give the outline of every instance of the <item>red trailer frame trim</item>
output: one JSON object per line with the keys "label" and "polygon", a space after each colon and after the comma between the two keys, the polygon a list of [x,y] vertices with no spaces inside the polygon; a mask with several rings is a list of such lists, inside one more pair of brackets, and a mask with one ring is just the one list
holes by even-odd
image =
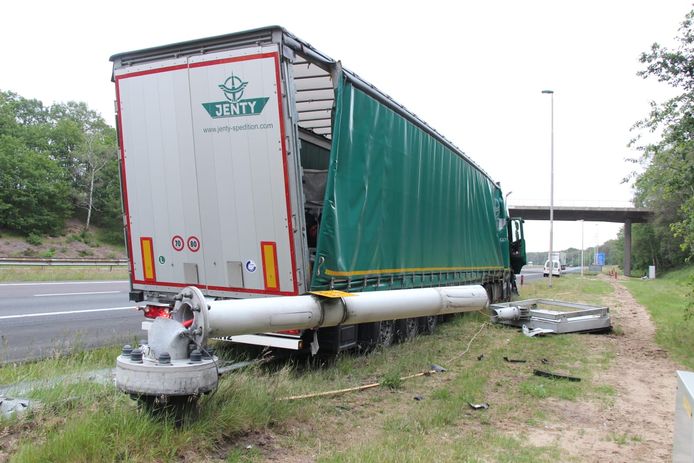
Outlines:
{"label": "red trailer frame trim", "polygon": [[285,137],[286,135],[279,62],[279,52],[269,52],[243,56],[226,58],[190,64],[191,63],[115,75],[116,95],[118,112],[117,117],[120,129],[118,135],[120,148],[121,172],[124,206],[126,218],[125,225],[128,244],[128,256],[130,264],[131,284],[157,285],[175,287],[185,287],[190,284],[156,281],[156,271],[154,280],[140,280],[136,278],[133,257],[133,246],[131,231],[131,218],[127,191],[126,160],[123,138],[123,128],[121,111],[120,80],[140,76],[172,71],[258,59],[274,58],[275,68],[275,77],[278,90],[277,94],[278,110],[282,151],[282,157],[285,193],[285,203],[292,272],[293,291],[284,291],[269,289],[256,289],[201,285],[193,285],[203,289],[218,291],[226,291],[253,294],[274,295],[298,295],[298,286],[296,266],[296,256],[294,242],[286,145]]}

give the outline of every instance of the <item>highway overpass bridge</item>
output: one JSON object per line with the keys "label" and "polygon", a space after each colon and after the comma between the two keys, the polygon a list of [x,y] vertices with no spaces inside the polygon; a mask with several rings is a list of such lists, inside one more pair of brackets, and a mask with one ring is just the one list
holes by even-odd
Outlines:
{"label": "highway overpass bridge", "polygon": [[[653,210],[646,208],[608,207],[577,207],[555,206],[553,215],[555,220],[568,221],[586,220],[585,221],[624,223],[624,274],[629,276],[631,269],[631,223],[647,223],[653,216]],[[549,206],[509,206],[509,213],[511,217],[521,217],[526,220],[549,220],[550,216]]]}

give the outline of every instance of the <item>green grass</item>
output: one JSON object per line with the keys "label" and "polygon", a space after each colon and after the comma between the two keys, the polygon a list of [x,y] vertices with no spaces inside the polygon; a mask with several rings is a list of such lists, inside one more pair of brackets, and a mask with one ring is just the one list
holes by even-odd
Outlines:
{"label": "green grass", "polygon": [[0,269],[0,282],[24,282],[57,281],[87,281],[110,280],[128,280],[128,272],[127,267],[103,267],[99,266],[77,267],[47,267],[25,266],[2,266]]}
{"label": "green grass", "polygon": [[687,294],[693,289],[687,287],[687,280],[694,277],[694,265],[658,277],[654,280],[648,280],[632,279],[624,284],[638,302],[646,307],[650,313],[656,325],[656,342],[673,355],[676,360],[690,369],[694,369],[694,352],[691,348],[694,344],[694,318],[687,317],[687,306],[692,303],[692,296]]}
{"label": "green grass", "polygon": [[607,435],[607,439],[613,441],[621,446],[626,445],[634,444],[635,443],[639,443],[643,441],[642,437],[638,435],[632,435],[625,433],[620,434],[611,432]]}
{"label": "green grass", "polygon": [[[56,357],[34,362],[0,364],[0,387],[18,383],[42,380],[64,375],[105,368],[111,368],[115,366],[115,359],[120,352],[120,346],[81,350],[68,355],[61,355]],[[2,352],[0,347],[0,359],[2,359]]]}
{"label": "green grass", "polygon": [[562,300],[590,304],[601,304],[603,297],[610,295],[613,291],[612,287],[608,282],[601,280],[594,276],[586,276],[582,277],[572,274],[565,274],[564,276],[552,279],[552,288],[548,288],[548,279],[545,278],[541,281],[526,285],[520,288],[520,296],[515,299],[527,299],[542,298]]}
{"label": "green grass", "polygon": [[[236,374],[227,378],[214,395],[204,398],[202,412],[198,418],[180,428],[164,418],[157,419],[137,409],[135,402],[111,387],[83,383],[61,387],[56,391],[35,391],[33,396],[42,399],[43,406],[26,419],[41,423],[41,427],[29,432],[11,461],[31,462],[158,461],[179,461],[187,455],[190,461],[198,461],[202,456],[211,457],[221,451],[225,453],[225,438],[255,429],[263,429],[286,419],[294,404],[276,401],[278,378],[251,371]],[[65,401],[66,397],[75,399]]]}
{"label": "green grass", "polygon": [[[594,373],[609,364],[614,354],[606,348],[598,351],[588,349],[584,334],[529,339],[510,327],[483,325],[488,319],[480,313],[456,318],[440,326],[436,334],[366,355],[345,354],[332,361],[296,359],[291,362],[252,368],[224,376],[216,393],[203,399],[199,418],[180,427],[142,412],[131,399],[109,387],[87,383],[65,384],[32,392],[31,396],[44,404],[23,419],[0,421],[0,431],[21,436],[10,449],[12,462],[156,461],[167,462],[207,460],[236,462],[278,460],[291,456],[327,462],[504,461],[524,462],[568,460],[555,444],[536,448],[522,435],[502,430],[540,427],[553,416],[553,407],[543,405],[543,399],[566,401],[612,400],[614,389],[593,380]],[[52,374],[113,365],[118,350],[114,348],[33,364],[0,368],[0,383],[43,378]],[[559,297],[551,291],[595,300],[610,291],[598,280],[562,278],[549,293],[541,283],[523,288],[523,297]],[[345,388],[381,381],[389,386],[351,394],[296,401],[277,400],[287,396]],[[532,376],[534,367],[581,377],[580,384]],[[428,370],[433,362],[448,368],[448,372],[401,381],[399,377]],[[473,411],[467,403],[489,402],[490,409]],[[220,347],[221,355],[232,358],[241,354],[239,350]],[[503,361],[503,356],[526,359],[528,363],[514,364]],[[479,331],[467,354],[461,355],[471,338]]]}
{"label": "green grass", "polygon": [[404,435],[400,433],[389,434],[377,443],[357,446],[347,451],[319,457],[317,461],[327,463],[385,463],[390,462],[397,463],[438,461],[465,462],[484,462],[488,461],[503,462],[552,462],[566,459],[556,447],[531,447],[520,439],[498,434],[490,425],[474,433],[468,432],[461,436],[448,434],[442,435],[434,433],[420,432],[413,435]]}

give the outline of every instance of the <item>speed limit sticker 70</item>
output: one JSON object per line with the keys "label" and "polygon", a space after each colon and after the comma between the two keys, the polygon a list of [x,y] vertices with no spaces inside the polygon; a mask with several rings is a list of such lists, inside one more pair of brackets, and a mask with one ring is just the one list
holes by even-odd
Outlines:
{"label": "speed limit sticker 70", "polygon": [[199,251],[200,247],[200,240],[195,236],[190,236],[187,240],[187,245],[189,250],[193,252],[195,252]]}

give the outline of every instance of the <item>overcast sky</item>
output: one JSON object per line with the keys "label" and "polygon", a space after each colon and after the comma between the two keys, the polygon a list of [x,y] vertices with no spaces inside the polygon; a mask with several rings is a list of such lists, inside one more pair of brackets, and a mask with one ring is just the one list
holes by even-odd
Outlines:
{"label": "overcast sky", "polygon": [[[114,92],[109,57],[115,53],[276,24],[281,25],[384,91],[450,139],[500,182],[512,205],[549,204],[550,100],[542,89],[555,90],[555,205],[628,205],[632,190],[620,181],[635,167],[624,160],[637,154],[627,146],[633,123],[648,114],[649,100],[661,101],[673,93],[663,84],[635,76],[642,67],[637,58],[655,42],[673,46],[678,27],[692,4],[683,0],[637,1],[459,1],[455,2],[323,1],[132,1],[106,2],[65,0],[61,2],[13,1],[4,3],[0,42],[3,59],[0,88],[49,103],[82,100],[113,123]],[[581,223],[556,222],[554,249],[581,246]],[[546,223],[530,222],[526,227],[528,251],[548,250],[549,229]],[[585,247],[615,237],[620,225],[585,223]]]}

